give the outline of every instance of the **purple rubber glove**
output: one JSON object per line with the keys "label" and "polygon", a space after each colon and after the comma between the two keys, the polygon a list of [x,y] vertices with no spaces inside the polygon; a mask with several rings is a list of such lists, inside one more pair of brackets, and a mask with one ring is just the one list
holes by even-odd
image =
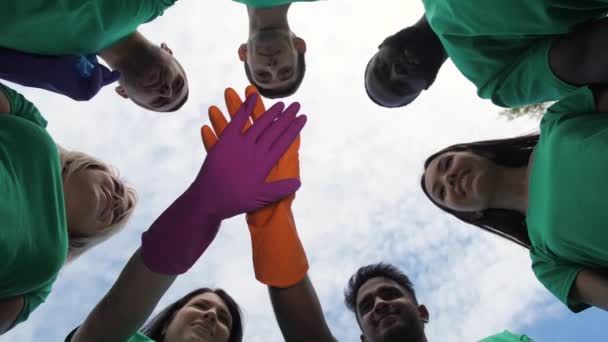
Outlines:
{"label": "purple rubber glove", "polygon": [[64,56],[46,56],[30,54],[8,49],[0,48],[0,78],[18,84],[28,87],[40,88],[64,95],[78,101],[86,101],[92,98],[105,86],[118,80],[121,74],[117,71],[112,71],[97,62],[96,58],[72,55]]}
{"label": "purple rubber glove", "polygon": [[142,236],[142,254],[144,262],[150,270],[159,273],[175,275],[186,272],[203,253],[215,237],[222,220],[246,212],[254,211],[294,193],[300,186],[299,179],[289,179],[268,183],[265,180],[270,171],[297,136],[307,121],[305,116],[296,116],[296,112],[292,110],[283,112],[284,104],[278,103],[263,114],[250,129],[243,133],[243,129],[253,111],[258,97],[255,93],[247,99],[223,132],[219,141],[209,152],[194,182],[153,224]]}

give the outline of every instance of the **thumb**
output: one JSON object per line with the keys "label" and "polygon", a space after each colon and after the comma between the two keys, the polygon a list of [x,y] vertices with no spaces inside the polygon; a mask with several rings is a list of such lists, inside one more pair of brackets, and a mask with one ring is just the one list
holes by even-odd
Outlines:
{"label": "thumb", "polygon": [[104,66],[99,64],[99,66],[102,70],[102,86],[105,86],[115,82],[118,81],[121,75],[119,70],[113,70],[113,71]]}
{"label": "thumb", "polygon": [[292,178],[290,179],[286,179],[263,184],[265,185],[261,189],[258,197],[264,204],[264,206],[271,204],[280,200],[294,193],[298,190],[301,185],[300,179]]}
{"label": "thumb", "polygon": [[205,125],[201,127],[201,134],[203,142],[205,149],[207,152],[216,144],[218,140],[212,129],[209,126]]}

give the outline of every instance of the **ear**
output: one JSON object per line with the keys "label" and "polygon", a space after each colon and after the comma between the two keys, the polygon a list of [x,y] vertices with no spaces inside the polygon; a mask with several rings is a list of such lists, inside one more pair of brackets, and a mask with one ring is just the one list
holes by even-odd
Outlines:
{"label": "ear", "polygon": [[162,42],[160,46],[161,48],[161,49],[165,51],[171,55],[173,55],[173,53],[171,49],[169,48],[167,44],[163,42],[163,44]]}
{"label": "ear", "polygon": [[115,90],[117,94],[125,99],[127,99],[129,98],[127,93],[125,89],[121,86],[117,86],[116,88],[115,86]]}
{"label": "ear", "polygon": [[419,305],[418,308],[418,312],[421,319],[424,323],[428,323],[429,321],[429,314],[427,308],[423,305]]}
{"label": "ear", "polygon": [[305,54],[307,48],[305,40],[296,36],[293,37],[293,42],[295,46],[297,51],[302,54]]}
{"label": "ear", "polygon": [[241,44],[238,50],[238,54],[240,61],[245,62],[247,58],[247,44]]}

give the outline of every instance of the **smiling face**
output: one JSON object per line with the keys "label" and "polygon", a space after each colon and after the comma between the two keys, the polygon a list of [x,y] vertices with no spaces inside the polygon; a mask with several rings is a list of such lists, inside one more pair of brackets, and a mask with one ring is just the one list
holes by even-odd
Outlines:
{"label": "smiling face", "polygon": [[496,190],[496,177],[491,176],[496,173],[497,165],[489,159],[468,151],[459,151],[455,152],[447,152],[439,155],[429,163],[424,174],[424,187],[433,201],[450,209],[461,212],[475,212],[482,211],[488,208],[490,201]]}
{"label": "smiling face", "polygon": [[89,237],[94,236],[118,221],[129,208],[128,200],[125,195],[124,185],[109,172],[100,168],[90,166],[82,168],[64,177],[63,182],[64,195],[69,234],[74,237]]}
{"label": "smiling face", "polygon": [[232,327],[232,317],[228,308],[224,301],[216,294],[212,292],[205,292],[194,297],[177,312],[169,325],[165,334],[165,342],[226,342],[229,340]]}
{"label": "smiling face", "polygon": [[365,282],[358,290],[356,301],[356,314],[363,333],[360,339],[365,342],[390,342],[394,341],[405,342],[417,342],[424,339],[424,324],[428,319],[428,313],[423,305],[418,305],[415,299],[407,290],[391,279],[383,277],[374,277]]}
{"label": "smiling face", "polygon": [[172,55],[172,51],[163,43],[160,48],[156,46],[150,46],[134,53],[121,69],[120,85],[116,89],[117,93],[125,98],[129,98],[134,102],[144,108],[159,112],[173,111],[180,108],[187,99],[189,90],[187,78],[184,70]]}

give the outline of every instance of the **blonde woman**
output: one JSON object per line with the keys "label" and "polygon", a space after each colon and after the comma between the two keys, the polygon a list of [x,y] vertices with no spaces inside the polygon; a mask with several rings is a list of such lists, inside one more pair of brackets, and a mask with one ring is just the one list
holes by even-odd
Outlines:
{"label": "blonde woman", "polygon": [[123,227],[135,205],[135,192],[119,179],[117,173],[103,163],[83,153],[69,151],[57,146],[46,130],[46,121],[34,105],[12,89],[0,84],[0,259],[2,263],[0,270],[0,335],[26,319],[47,297],[61,268],[90,248],[113,235]]}

